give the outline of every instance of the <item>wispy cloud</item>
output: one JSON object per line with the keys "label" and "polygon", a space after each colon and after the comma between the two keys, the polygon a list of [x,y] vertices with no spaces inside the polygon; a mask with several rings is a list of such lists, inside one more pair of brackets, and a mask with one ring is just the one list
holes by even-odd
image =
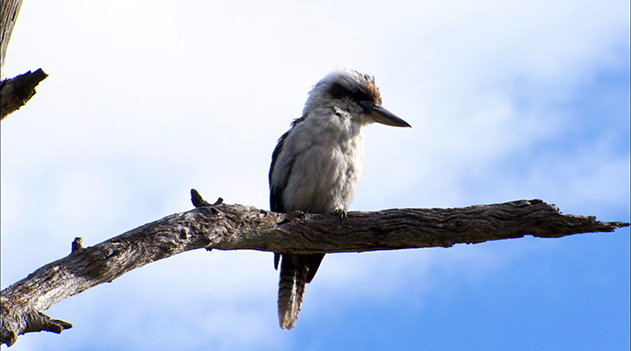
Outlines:
{"label": "wispy cloud", "polygon": [[[82,235],[87,246],[168,214],[189,209],[188,190],[195,186],[210,200],[220,195],[230,202],[267,207],[267,171],[275,141],[300,113],[308,91],[322,75],[339,65],[375,74],[386,107],[413,124],[409,131],[370,125],[366,130],[366,169],[351,209],[368,210],[397,207],[450,207],[541,196],[569,213],[596,214],[602,219],[625,220],[629,209],[628,2],[412,2],[339,2],[308,4],[286,1],[244,3],[187,1],[177,6],[167,2],[127,1],[90,2],[70,1],[58,3],[24,2],[7,58],[7,76],[42,67],[49,75],[30,104],[2,123],[2,282],[3,288],[41,265],[68,253],[73,237]],[[191,252],[146,267],[53,307],[52,315],[68,313],[76,328],[57,336],[26,335],[11,349],[95,349],[112,334],[121,342],[108,348],[172,349],[169,339],[187,349],[290,349],[300,344],[317,350],[322,345],[305,339],[301,332],[285,333],[277,329],[275,308],[277,273],[273,270],[271,254],[248,252]],[[454,304],[466,286],[493,284],[491,279],[520,266],[534,251],[556,250],[558,243],[524,240],[518,246],[500,243],[438,249],[375,253],[328,255],[313,284],[308,285],[299,327],[312,332],[314,316],[338,315],[343,322],[355,307],[414,305],[418,310],[432,309],[432,295],[453,293]]]}

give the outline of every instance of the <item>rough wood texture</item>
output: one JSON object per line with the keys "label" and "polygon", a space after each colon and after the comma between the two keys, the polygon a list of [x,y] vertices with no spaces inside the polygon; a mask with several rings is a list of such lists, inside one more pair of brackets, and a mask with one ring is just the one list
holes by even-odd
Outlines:
{"label": "rough wood texture", "polygon": [[[577,233],[596,232],[609,232],[630,224],[619,222],[599,222],[593,217],[562,215],[555,206],[547,204],[540,200],[521,200],[507,203],[448,209],[396,209],[373,212],[349,212],[345,219],[335,215],[298,213],[287,214],[275,213],[240,205],[224,205],[221,201],[183,213],[174,214],[135,229],[91,247],[82,247],[76,238],[71,255],[41,267],[27,277],[2,291],[1,303],[2,317],[0,327],[1,342],[11,346],[16,340],[18,335],[34,331],[60,332],[73,326],[66,322],[52,319],[40,312],[60,301],[99,284],[112,281],[123,274],[144,265],[182,252],[199,248],[229,250],[246,249],[289,253],[356,252],[431,247],[449,247],[459,243],[477,243],[486,241],[521,237],[528,235],[553,238]],[[200,197],[193,194],[196,204],[209,204]]]}
{"label": "rough wood texture", "polygon": [[41,68],[33,72],[29,71],[21,75],[9,79],[5,79],[5,63],[6,55],[12,32],[16,22],[22,4],[22,0],[2,0],[0,19],[1,24],[0,29],[0,69],[2,81],[0,84],[0,120],[4,118],[24,105],[36,94],[35,87],[48,76]]}
{"label": "rough wood texture", "polygon": [[29,71],[21,75],[9,79],[3,80],[0,86],[0,99],[1,103],[0,110],[1,119],[3,119],[10,114],[26,104],[36,93],[35,87],[48,76],[41,68],[33,72]]}
{"label": "rough wood texture", "polygon": [[22,4],[22,0],[2,0],[0,11],[0,70],[4,72],[4,64],[10,38],[14,27]]}

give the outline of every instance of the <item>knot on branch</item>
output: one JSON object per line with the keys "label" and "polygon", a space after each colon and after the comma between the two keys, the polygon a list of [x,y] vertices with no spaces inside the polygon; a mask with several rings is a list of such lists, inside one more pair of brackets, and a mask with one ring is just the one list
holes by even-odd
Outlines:
{"label": "knot on branch", "polygon": [[82,249],[83,249],[82,240],[82,238],[80,237],[76,237],[72,243],[71,252],[72,253],[73,253]]}

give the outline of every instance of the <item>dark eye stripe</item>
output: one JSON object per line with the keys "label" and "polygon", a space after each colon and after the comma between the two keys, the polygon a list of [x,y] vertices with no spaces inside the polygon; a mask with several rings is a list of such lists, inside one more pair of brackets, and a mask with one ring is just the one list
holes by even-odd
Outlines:
{"label": "dark eye stripe", "polygon": [[337,83],[332,83],[327,92],[332,97],[336,99],[340,99],[343,97],[347,97],[353,100],[358,102],[363,101],[371,101],[371,102],[375,100],[374,96],[372,96],[366,92],[359,90],[351,91]]}

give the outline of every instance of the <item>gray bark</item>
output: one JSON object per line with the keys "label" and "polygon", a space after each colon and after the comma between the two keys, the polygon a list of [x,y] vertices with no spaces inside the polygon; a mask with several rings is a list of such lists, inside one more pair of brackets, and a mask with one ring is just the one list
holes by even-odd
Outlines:
{"label": "gray bark", "polygon": [[556,207],[539,200],[522,200],[499,204],[447,209],[395,209],[372,212],[349,212],[345,218],[335,215],[299,213],[286,214],[270,212],[247,206],[221,204],[220,200],[211,206],[194,193],[194,202],[199,208],[186,212],[174,214],[152,222],[91,247],[82,247],[80,237],[74,240],[71,254],[44,266],[2,291],[1,302],[2,317],[0,325],[1,342],[10,345],[17,341],[17,336],[29,332],[46,330],[58,333],[73,326],[66,322],[52,319],[40,312],[63,300],[104,282],[111,282],[125,273],[155,261],[187,251],[201,248],[227,250],[247,249],[274,252],[307,254],[313,253],[356,252],[432,247],[449,247],[459,243],[474,243],[528,236],[554,238],[578,233],[597,232],[609,232],[630,224],[619,222],[599,222],[593,217],[562,215]]}
{"label": "gray bark", "polygon": [[0,120],[4,118],[24,105],[36,94],[35,87],[48,76],[41,68],[33,72],[29,71],[23,74],[10,79],[5,79],[5,63],[6,55],[12,32],[16,22],[22,2],[22,0],[2,0],[1,4],[0,21],[0,50],[0,76],[2,80],[0,84]]}
{"label": "gray bark", "polygon": [[4,72],[4,64],[10,38],[14,27],[22,4],[22,0],[2,0],[0,11],[0,70]]}

